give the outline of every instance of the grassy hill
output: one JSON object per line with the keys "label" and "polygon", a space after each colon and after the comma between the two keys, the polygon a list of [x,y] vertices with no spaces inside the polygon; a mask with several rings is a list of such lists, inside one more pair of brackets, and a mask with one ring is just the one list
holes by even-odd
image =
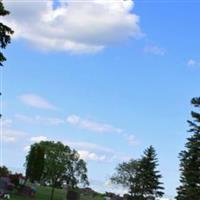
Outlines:
{"label": "grassy hill", "polygon": [[[38,200],[49,200],[51,192],[51,188],[45,187],[38,187],[37,190],[37,194],[35,199]],[[65,192],[63,191],[65,190],[57,189],[56,188],[54,196],[54,200],[66,200],[65,196],[66,196]],[[88,195],[83,196],[82,194],[81,196],[81,200],[103,200],[103,198],[101,195],[95,196],[97,197],[92,197]],[[27,200],[27,197],[23,197],[19,196],[13,194],[11,197],[11,200]]]}

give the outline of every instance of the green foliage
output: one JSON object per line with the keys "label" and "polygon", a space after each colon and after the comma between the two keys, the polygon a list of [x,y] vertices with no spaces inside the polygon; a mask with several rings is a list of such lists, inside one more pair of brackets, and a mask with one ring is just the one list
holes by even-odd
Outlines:
{"label": "green foliage", "polygon": [[139,163],[141,161],[137,160],[133,160],[133,159],[128,162],[124,162],[118,165],[116,169],[116,173],[111,177],[111,182],[113,182],[115,184],[119,184],[125,187],[129,188],[130,192],[131,193],[132,193],[132,189],[136,187],[136,180],[138,171]]}
{"label": "green foliage", "polygon": [[[196,112],[192,111],[191,115],[193,119],[192,121],[188,121],[190,127],[189,131],[193,134],[188,138],[185,146],[185,150],[181,151],[180,156],[179,154],[180,160],[180,167],[181,175],[180,180],[181,184],[177,189],[177,194],[176,199],[179,200],[186,200],[190,199],[195,200],[199,200],[200,194],[200,141],[200,114]],[[200,106],[200,99],[199,97],[197,98],[193,98],[191,102],[194,107],[199,108]]]}
{"label": "green foliage", "polygon": [[30,151],[26,158],[26,176],[31,182],[36,181],[40,181],[41,179],[42,174],[44,167],[44,149],[41,145],[37,144],[33,144],[31,147]]}
{"label": "green foliage", "polygon": [[[8,43],[9,44],[11,41],[11,35],[14,33],[12,29],[9,27],[0,22],[0,47],[1,49],[5,49]],[[3,5],[2,1],[0,1],[0,16],[4,16],[9,14],[9,11],[5,10],[4,6]],[[2,64],[6,59],[2,52],[0,52],[0,66],[4,65]]]}
{"label": "green foliage", "polygon": [[146,150],[145,150],[144,154],[141,159],[137,160],[131,160],[128,162],[124,162],[121,164],[116,168],[116,172],[111,179],[112,183],[119,184],[123,186],[128,188],[131,196],[130,199],[137,200],[156,199],[156,197],[162,197],[164,193],[161,191],[165,188],[162,187],[162,183],[160,181],[161,176],[159,172],[160,171],[157,171],[158,162],[156,156],[155,149],[151,146]]}

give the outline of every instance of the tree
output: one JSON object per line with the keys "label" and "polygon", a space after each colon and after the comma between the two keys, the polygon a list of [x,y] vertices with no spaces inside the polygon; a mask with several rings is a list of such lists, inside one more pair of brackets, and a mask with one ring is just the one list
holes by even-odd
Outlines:
{"label": "tree", "polygon": [[[200,194],[200,114],[196,112],[192,111],[191,114],[193,120],[188,122],[190,128],[189,130],[192,134],[188,139],[187,137],[187,141],[185,145],[185,150],[181,151],[179,155],[180,161],[180,169],[181,175],[180,180],[181,184],[177,189],[177,194],[176,199],[179,200],[187,200],[185,199],[199,200]],[[191,103],[195,108],[200,108],[200,97],[196,98],[191,99]]]}
{"label": "tree", "polygon": [[158,163],[156,156],[155,149],[151,146],[146,150],[145,150],[144,154],[141,159],[135,160],[131,160],[128,162],[124,162],[117,167],[116,170],[117,171],[111,179],[112,182],[116,184],[120,184],[123,186],[128,188],[132,200],[154,200],[158,197],[161,197],[165,194],[161,191],[165,188],[162,187],[162,183],[160,182],[160,178],[162,177],[157,169]]}
{"label": "tree", "polygon": [[[48,182],[52,187],[51,195],[50,199],[52,200],[54,195],[54,191],[56,186],[61,185],[65,182],[68,182],[72,187],[76,187],[79,184],[87,185],[89,184],[87,176],[87,172],[86,163],[81,159],[79,155],[75,150],[71,150],[69,146],[65,145],[60,142],[46,141],[42,141],[31,146],[31,149],[27,157],[26,164],[26,171],[33,176],[31,176],[35,181],[37,177],[44,182]],[[37,161],[38,155],[41,159],[42,165],[40,166],[41,170],[41,174],[37,174]],[[40,149],[40,154],[39,152]]]}
{"label": "tree", "polygon": [[146,200],[154,200],[158,197],[162,197],[164,194],[163,189],[164,191],[163,183],[159,181],[162,177],[160,173],[157,169],[158,163],[158,161],[155,149],[151,146],[145,150],[144,155],[141,160],[138,174],[139,176],[139,180],[141,184],[141,196]]}
{"label": "tree", "polygon": [[111,178],[111,182],[115,184],[119,184],[123,186],[124,187],[128,188],[129,192],[132,197],[136,197],[138,195],[136,191],[139,186],[139,182],[137,181],[138,175],[139,164],[140,162],[139,160],[135,160],[131,159],[130,161],[126,162],[124,162],[120,164],[116,167],[116,172]]}
{"label": "tree", "polygon": [[11,173],[6,166],[2,166],[1,168],[0,166],[0,177],[4,177],[9,175]]}
{"label": "tree", "polygon": [[[5,49],[7,45],[11,42],[11,35],[14,33],[12,29],[9,27],[0,22],[0,47],[1,49]],[[9,15],[9,11],[5,10],[4,6],[3,5],[2,1],[0,1],[0,16],[4,16]],[[7,60],[6,59],[2,52],[0,52],[0,66],[4,65],[2,63]]]}

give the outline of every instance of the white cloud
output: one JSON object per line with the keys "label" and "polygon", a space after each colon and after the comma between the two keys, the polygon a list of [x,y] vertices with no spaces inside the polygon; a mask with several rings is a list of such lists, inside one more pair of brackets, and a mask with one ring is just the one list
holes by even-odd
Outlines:
{"label": "white cloud", "polygon": [[[66,118],[67,123],[68,123],[76,127],[77,127],[90,131],[98,133],[115,133],[119,135],[119,136],[124,138],[129,144],[129,145],[134,146],[134,147],[139,145],[139,142],[133,134],[129,134],[124,130],[105,123],[95,122],[95,121],[83,118],[77,115],[71,115]],[[83,145],[85,144],[79,144],[79,146]],[[78,144],[77,145],[78,147]]]}
{"label": "white cloud", "polygon": [[28,134],[22,131],[12,129],[8,128],[3,129],[5,128],[3,128],[2,135],[2,140],[5,142],[15,142],[20,139],[25,138]]}
{"label": "white cloud", "polygon": [[24,147],[24,151],[27,152],[30,150],[30,145],[28,145]]}
{"label": "white cloud", "polygon": [[198,61],[194,59],[190,59],[187,61],[187,65],[190,67],[200,67],[200,61]]}
{"label": "white cloud", "polygon": [[107,153],[115,153],[113,152],[115,151],[110,148],[102,146],[97,144],[86,142],[80,141],[82,142],[76,142],[68,141],[66,142],[65,143],[65,144],[70,146],[76,149],[83,149],[92,150],[99,151]]}
{"label": "white cloud", "polygon": [[33,94],[25,94],[20,96],[19,95],[19,99],[25,104],[36,108],[46,109],[55,110],[56,108],[56,107],[47,101],[47,100],[40,96]]}
{"label": "white cloud", "polygon": [[128,189],[123,187],[119,185],[113,184],[110,180],[110,179],[106,181],[105,180],[104,186],[106,189],[106,191],[112,192],[118,195],[123,195],[128,193]]}
{"label": "white cloud", "polygon": [[88,119],[84,119],[79,116],[75,115],[71,115],[67,117],[67,122],[72,125],[75,126],[91,131],[97,132],[100,133],[109,133],[107,132],[113,133],[111,132],[120,133],[124,131],[118,128],[116,128],[108,124],[96,122]]}
{"label": "white cloud", "polygon": [[147,53],[161,56],[165,55],[166,52],[165,49],[161,48],[156,45],[147,45],[146,47],[145,45],[144,52]]}
{"label": "white cloud", "polygon": [[187,65],[191,66],[196,65],[196,61],[193,59],[189,59],[187,63]]}
{"label": "white cloud", "polygon": [[38,143],[42,141],[46,141],[49,139],[47,137],[43,136],[37,136],[35,137],[31,137],[30,140],[31,142],[35,142]]}
{"label": "white cloud", "polygon": [[131,146],[135,146],[134,147],[139,145],[139,142],[134,135],[127,135],[126,137],[128,141],[128,142]]}
{"label": "white cloud", "polygon": [[[49,139],[45,136],[37,136],[29,138],[29,141],[32,143],[38,143],[42,141],[46,141]],[[27,145],[24,147],[24,151],[27,152],[30,150],[31,145]]]}
{"label": "white cloud", "polygon": [[68,141],[64,143],[69,146],[73,148],[74,148],[80,152],[83,159],[96,161],[107,162],[125,161],[130,160],[131,157],[127,155],[117,152],[113,149],[103,146],[93,143],[85,142],[81,141],[77,142],[73,141]]}
{"label": "white cloud", "polygon": [[85,150],[79,150],[78,152],[80,156],[80,158],[84,159],[85,160],[100,161],[105,161],[106,160],[106,156],[104,155],[97,155],[96,153],[87,151]]}
{"label": "white cloud", "polygon": [[63,119],[51,117],[43,117],[38,115],[36,116],[31,117],[31,116],[24,115],[20,114],[16,114],[15,117],[17,120],[27,123],[34,124],[49,125],[58,125],[63,124],[66,122]]}
{"label": "white cloud", "polygon": [[5,127],[10,127],[13,122],[11,119],[6,119],[2,118],[0,119],[1,123],[0,121],[0,126]]}
{"label": "white cloud", "polygon": [[6,8],[11,11],[11,15],[4,19],[4,22],[11,26],[15,31],[14,37],[24,39],[30,42],[38,48],[49,51],[51,50],[62,51],[67,51],[75,53],[86,53],[99,51],[111,44],[118,43],[131,37],[136,38],[142,35],[139,25],[139,17],[132,12],[134,5],[133,0],[114,0],[116,1],[109,0],[105,1],[97,0],[84,1],[79,2],[72,0],[67,0],[64,2],[60,1],[60,6],[55,9],[52,7],[53,1],[49,0],[33,1],[14,1],[4,0]]}

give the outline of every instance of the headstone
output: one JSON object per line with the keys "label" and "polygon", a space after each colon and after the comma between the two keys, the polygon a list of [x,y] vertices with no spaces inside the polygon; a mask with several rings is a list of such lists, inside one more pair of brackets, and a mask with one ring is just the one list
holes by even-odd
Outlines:
{"label": "headstone", "polygon": [[80,200],[80,194],[78,192],[72,191],[68,191],[67,196],[67,200]]}

